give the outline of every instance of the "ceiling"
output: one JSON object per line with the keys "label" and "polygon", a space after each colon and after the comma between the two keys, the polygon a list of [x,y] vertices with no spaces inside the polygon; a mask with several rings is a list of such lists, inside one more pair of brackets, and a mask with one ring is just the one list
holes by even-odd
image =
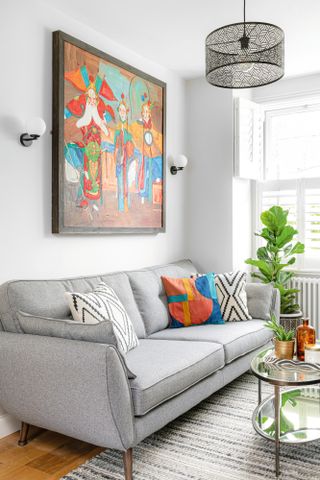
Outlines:
{"label": "ceiling", "polygon": [[[47,3],[100,32],[120,44],[151,60],[177,72],[184,77],[188,78],[202,75],[204,70],[204,43],[207,33],[223,25],[241,21],[243,13],[243,0],[237,0],[111,0],[65,0],[45,0]],[[283,28],[286,36],[286,77],[320,72],[320,56],[319,52],[320,42],[320,0],[247,0],[247,20],[270,22]]]}

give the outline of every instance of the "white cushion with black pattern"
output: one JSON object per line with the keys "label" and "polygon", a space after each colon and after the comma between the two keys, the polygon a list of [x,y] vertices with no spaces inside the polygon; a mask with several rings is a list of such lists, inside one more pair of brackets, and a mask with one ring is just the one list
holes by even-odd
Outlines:
{"label": "white cushion with black pattern", "polygon": [[249,313],[247,305],[246,284],[246,273],[239,271],[215,275],[215,283],[222,316],[225,321],[238,321],[251,320],[252,318]]}
{"label": "white cushion with black pattern", "polygon": [[92,292],[85,293],[69,292],[65,292],[65,296],[68,302],[74,320],[80,322],[90,324],[98,323],[106,320],[110,320],[113,326],[114,333],[116,337],[119,349],[122,353],[126,353],[130,350],[138,346],[139,342],[131,321],[124,307],[113,289],[102,281]]}

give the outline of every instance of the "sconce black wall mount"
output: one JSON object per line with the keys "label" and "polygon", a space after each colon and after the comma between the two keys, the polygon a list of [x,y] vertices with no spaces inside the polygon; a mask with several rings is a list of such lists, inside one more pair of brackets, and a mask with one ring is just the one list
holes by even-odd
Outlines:
{"label": "sconce black wall mount", "polygon": [[178,171],[182,171],[184,168],[185,167],[181,167],[171,166],[170,171],[172,175],[176,175]]}
{"label": "sconce black wall mount", "polygon": [[28,147],[32,145],[33,141],[38,139],[41,136],[37,134],[32,134],[24,133],[20,135],[20,142],[24,147]]}

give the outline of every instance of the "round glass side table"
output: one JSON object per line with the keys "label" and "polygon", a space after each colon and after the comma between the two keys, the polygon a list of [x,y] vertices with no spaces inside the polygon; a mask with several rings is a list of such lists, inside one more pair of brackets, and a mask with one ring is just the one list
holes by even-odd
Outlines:
{"label": "round glass side table", "polygon": [[[320,439],[320,387],[316,384],[320,384],[320,369],[297,362],[288,362],[282,365],[274,364],[265,360],[271,357],[274,349],[270,348],[262,351],[254,357],[251,363],[251,371],[258,379],[258,404],[252,416],[253,428],[263,437],[275,442],[275,466],[276,476],[280,476],[280,443],[303,443]],[[274,386],[274,394],[262,400],[261,391],[261,380]]]}

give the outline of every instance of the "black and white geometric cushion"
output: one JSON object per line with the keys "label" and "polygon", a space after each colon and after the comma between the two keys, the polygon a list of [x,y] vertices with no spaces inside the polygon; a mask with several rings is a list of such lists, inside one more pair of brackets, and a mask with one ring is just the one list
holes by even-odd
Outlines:
{"label": "black and white geometric cushion", "polygon": [[246,284],[246,273],[239,271],[215,275],[215,283],[222,316],[225,321],[236,321],[251,320],[252,318],[249,313],[247,306],[247,297],[245,288]]}
{"label": "black and white geometric cushion", "polygon": [[138,346],[139,342],[132,323],[124,307],[119,299],[113,289],[102,281],[92,292],[87,293],[65,292],[65,296],[67,300],[73,317],[75,321],[91,324],[107,320],[111,321],[115,335],[117,339],[118,347],[121,352],[125,354],[130,350]]}

